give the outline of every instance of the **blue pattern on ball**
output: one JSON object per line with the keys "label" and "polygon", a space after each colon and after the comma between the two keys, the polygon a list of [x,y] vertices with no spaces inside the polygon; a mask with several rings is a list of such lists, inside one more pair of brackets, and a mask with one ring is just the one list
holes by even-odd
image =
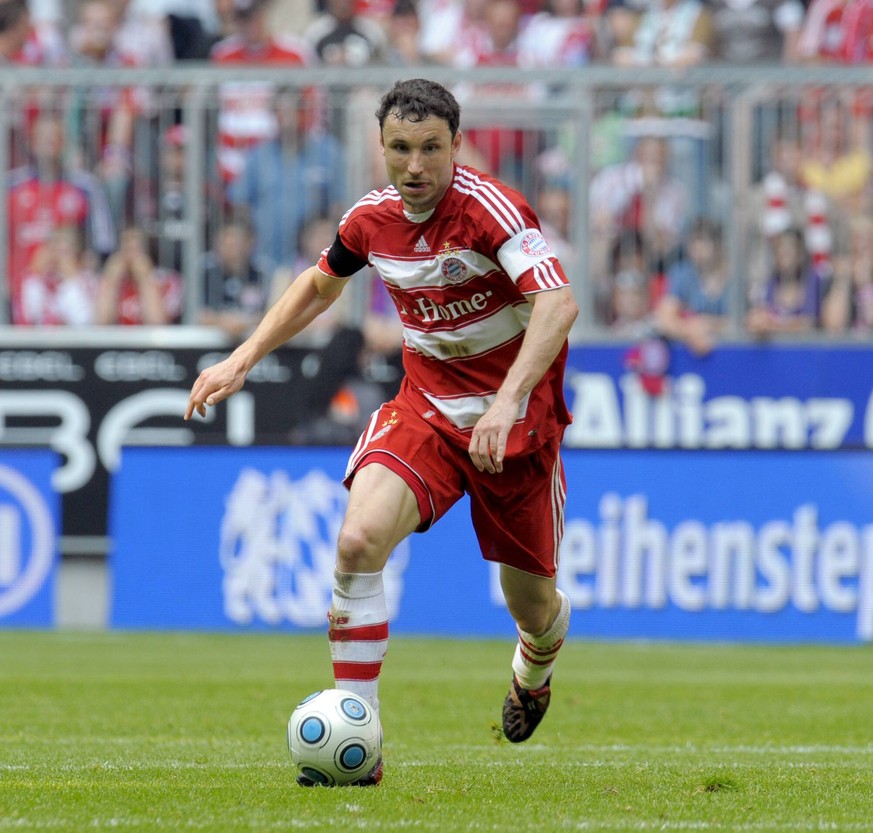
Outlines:
{"label": "blue pattern on ball", "polygon": [[306,697],[298,704],[297,708],[299,708],[320,695],[323,692],[320,690],[311,694]]}
{"label": "blue pattern on ball", "polygon": [[342,766],[350,771],[356,769],[362,765],[366,758],[366,750],[359,744],[353,744],[344,749],[339,756],[339,761]]}
{"label": "blue pattern on ball", "polygon": [[302,739],[306,742],[312,744],[319,742],[324,737],[326,729],[324,723],[320,718],[312,716],[305,719],[300,725],[299,732]]}
{"label": "blue pattern on ball", "polygon": [[351,698],[344,698],[341,703],[341,707],[344,713],[350,718],[354,720],[360,720],[366,717],[366,707],[361,701]]}
{"label": "blue pattern on ball", "polygon": [[330,781],[328,777],[321,772],[310,767],[301,767],[301,773],[317,784],[329,785]]}

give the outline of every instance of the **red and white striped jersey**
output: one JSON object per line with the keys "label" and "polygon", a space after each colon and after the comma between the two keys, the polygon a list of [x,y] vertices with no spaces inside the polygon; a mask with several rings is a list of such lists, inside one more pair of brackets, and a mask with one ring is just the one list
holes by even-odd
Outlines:
{"label": "red and white striped jersey", "polygon": [[[369,263],[379,273],[400,315],[404,330],[404,391],[420,396],[424,416],[434,409],[446,417],[457,440],[466,446],[472,428],[492,403],[522,343],[532,308],[527,295],[568,286],[567,277],[543,236],[537,218],[523,196],[490,176],[469,167],[456,166],[451,186],[435,209],[423,215],[408,215],[394,186],[373,191],[358,202],[342,219],[336,241],[320,258],[319,269],[333,277],[347,277]],[[571,421],[563,397],[562,381],[567,345],[521,405],[519,418],[509,438],[507,456],[530,453]]]}

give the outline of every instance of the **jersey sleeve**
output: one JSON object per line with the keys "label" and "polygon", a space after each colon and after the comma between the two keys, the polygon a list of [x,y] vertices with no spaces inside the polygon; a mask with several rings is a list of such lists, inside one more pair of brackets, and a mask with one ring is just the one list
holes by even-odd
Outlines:
{"label": "jersey sleeve", "polygon": [[569,285],[568,279],[561,265],[541,230],[532,222],[530,226],[513,235],[501,245],[497,253],[500,264],[522,293],[532,293],[554,289]]}
{"label": "jersey sleeve", "polygon": [[337,234],[335,239],[331,246],[324,250],[317,265],[322,272],[332,277],[341,278],[347,278],[354,274],[367,265],[368,261],[366,256],[350,247],[344,238],[342,226]]}
{"label": "jersey sleeve", "polygon": [[559,261],[542,232],[538,218],[524,196],[517,191],[496,180],[469,169],[461,169],[459,180],[463,192],[469,195],[465,208],[479,230],[477,243],[483,247],[479,251],[490,253],[521,292],[527,294],[560,288],[570,283]]}

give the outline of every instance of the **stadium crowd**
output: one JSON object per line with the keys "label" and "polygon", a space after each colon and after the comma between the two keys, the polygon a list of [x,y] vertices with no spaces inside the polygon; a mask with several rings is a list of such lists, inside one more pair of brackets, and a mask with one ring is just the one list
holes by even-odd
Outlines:
{"label": "stadium crowd", "polygon": [[[8,209],[8,319],[13,325],[172,324],[183,319],[185,274],[199,276],[201,305],[194,320],[241,339],[289,279],[305,248],[323,244],[351,197],[345,172],[349,153],[329,90],[281,89],[270,83],[231,80],[220,87],[207,132],[202,261],[192,267],[183,254],[191,235],[185,170],[188,135],[177,98],[142,87],[23,89],[11,115],[10,169],[5,179]],[[873,96],[862,88],[804,88],[802,94],[767,103],[755,125],[753,170],[741,205],[704,163],[719,153],[720,111],[679,86],[625,90],[599,99],[594,137],[586,254],[599,325],[625,337],[664,336],[705,355],[729,329],[732,304],[743,298],[745,332],[758,337],[784,332],[873,333]],[[314,0],[0,0],[0,61],[8,65],[64,67],[153,67],[200,61],[218,66],[339,67],[576,68],[591,65],[682,68],[710,64],[799,66],[873,63],[873,0],[682,0]],[[573,263],[573,149],[556,137],[523,128],[475,126],[467,130],[464,160],[515,184],[531,197],[562,260]],[[371,309],[357,340],[361,365],[396,363],[397,330],[386,328],[378,280],[372,280]],[[464,84],[456,91],[461,101],[543,96],[541,87],[509,74],[506,84]],[[727,229],[739,223],[745,285],[739,294],[731,279]],[[340,314],[320,346],[348,329]],[[382,185],[376,164],[371,184]]]}

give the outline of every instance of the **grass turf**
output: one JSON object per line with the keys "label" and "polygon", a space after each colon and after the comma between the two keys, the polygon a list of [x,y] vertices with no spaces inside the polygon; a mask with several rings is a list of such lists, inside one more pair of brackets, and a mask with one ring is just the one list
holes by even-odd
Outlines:
{"label": "grass turf", "polygon": [[516,746],[500,740],[496,724],[508,680],[511,643],[393,638],[381,687],[387,775],[379,788],[302,789],[296,786],[283,738],[287,718],[298,699],[330,682],[326,640],[320,636],[0,632],[0,831],[408,831],[732,831],[873,831],[873,656],[868,648],[749,647],[710,645],[567,643],[555,674],[552,709],[531,742]]}

